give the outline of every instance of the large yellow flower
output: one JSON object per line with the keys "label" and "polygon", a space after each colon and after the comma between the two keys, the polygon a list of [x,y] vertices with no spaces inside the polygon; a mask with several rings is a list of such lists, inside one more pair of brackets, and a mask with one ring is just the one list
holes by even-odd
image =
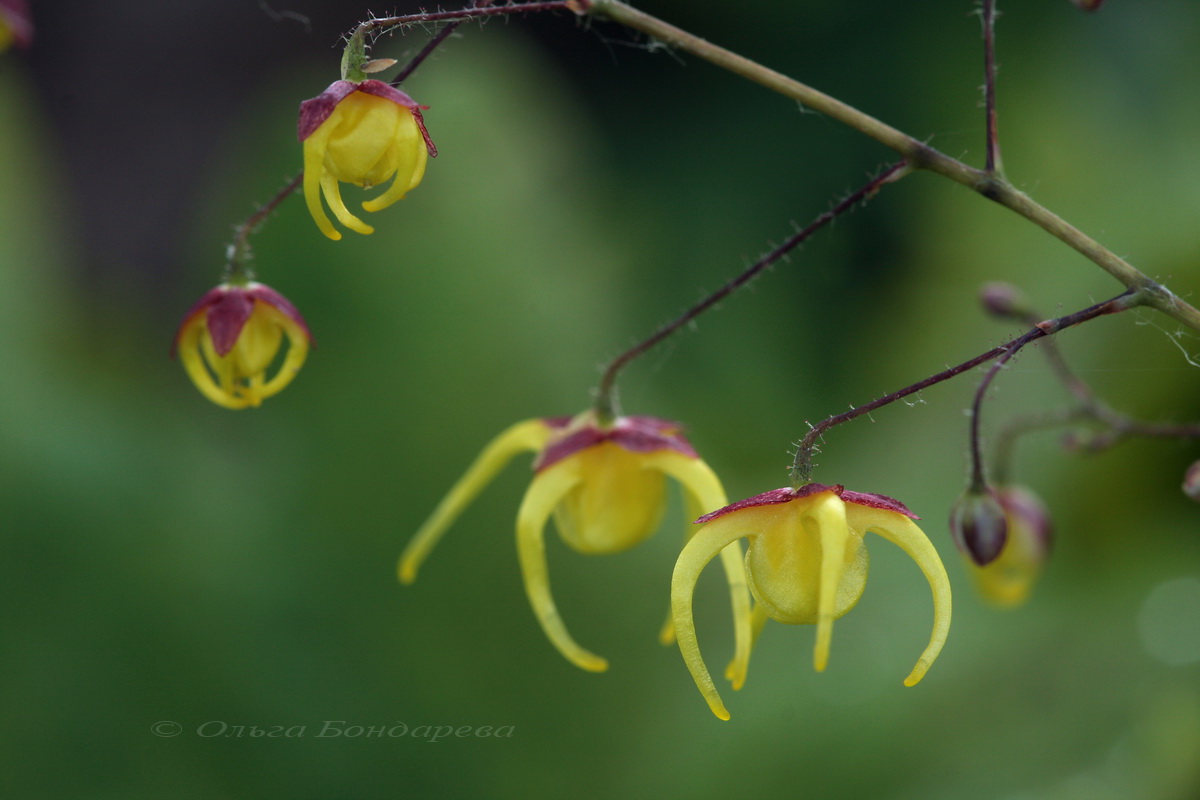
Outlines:
{"label": "large yellow flower", "polygon": [[341,197],[339,181],[370,188],[392,179],[392,185],[376,198],[361,203],[365,211],[374,212],[390,206],[422,181],[428,156],[436,157],[437,151],[426,130],[419,105],[408,95],[381,81],[370,79],[360,82],[337,80],[321,95],[301,103],[298,130],[304,153],[304,194],[309,211],[322,232],[336,241],[342,237],[327,216],[321,202],[321,194],[342,225],[362,234],[371,234],[375,230],[349,211]]}
{"label": "large yellow flower", "polygon": [[[259,406],[263,400],[279,392],[293,380],[306,358],[312,338],[307,325],[297,309],[278,292],[260,283],[251,282],[244,285],[223,284],[207,292],[184,316],[171,348],[172,356],[177,352],[190,378],[204,396],[219,405],[233,409]],[[289,341],[287,354],[274,376],[267,380],[266,372],[277,357],[285,333]]]}
{"label": "large yellow flower", "polygon": [[[720,481],[684,438],[676,424],[649,417],[620,417],[608,424],[599,423],[591,411],[574,418],[533,419],[513,425],[490,443],[440,504],[405,549],[398,566],[400,580],[408,585],[437,541],[469,503],[514,456],[525,451],[537,452],[535,475],[517,514],[518,553],[527,595],[543,631],[563,656],[582,669],[599,672],[607,669],[607,661],[578,645],[568,632],[560,616],[550,590],[544,546],[545,526],[552,515],[563,542],[583,554],[607,554],[623,551],[643,541],[658,528],[666,501],[666,477],[672,477],[683,487],[689,518],[727,503]],[[740,688],[749,654],[749,597],[746,588],[737,544],[722,554],[730,588],[735,624],[735,655],[730,678]],[[665,645],[674,640],[674,628],[669,618],[660,636]]]}
{"label": "large yellow flower", "polygon": [[864,590],[869,562],[863,536],[871,530],[896,544],[915,560],[933,589],[934,621],[932,638],[905,682],[909,687],[919,682],[939,654],[948,633],[951,613],[951,593],[947,574],[933,545],[913,521],[916,517],[899,501],[879,495],[847,491],[841,486],[810,484],[798,489],[784,488],[758,495],[712,512],[696,520],[703,525],[681,552],[672,578],[672,608],[680,649],[697,685],[715,715],[724,720],[729,717],[699,651],[693,619],[692,596],[699,575],[711,559],[746,537],[745,574],[755,601],[752,624],[755,639],[768,618],[791,624],[816,624],[815,670],[823,671],[828,660],[833,622],[856,605]]}

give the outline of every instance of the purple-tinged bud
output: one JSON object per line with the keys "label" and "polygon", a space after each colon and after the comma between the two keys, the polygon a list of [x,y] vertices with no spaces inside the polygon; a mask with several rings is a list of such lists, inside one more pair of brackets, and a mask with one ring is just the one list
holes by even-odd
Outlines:
{"label": "purple-tinged bud", "polygon": [[1023,319],[1031,313],[1024,293],[1011,284],[1000,282],[992,282],[984,285],[980,291],[980,301],[986,311],[998,317]]}
{"label": "purple-tinged bud", "polygon": [[983,566],[995,560],[999,555],[1007,540],[1008,526],[1004,509],[994,494],[986,489],[981,491],[967,490],[955,505],[950,514],[950,531],[956,546],[978,566]]}
{"label": "purple-tinged bud", "polygon": [[1008,524],[1008,537],[999,557],[985,567],[970,564],[973,581],[979,593],[993,605],[1010,608],[1018,606],[1027,600],[1047,561],[1052,541],[1052,528],[1049,514],[1040,500],[1032,491],[1019,486],[1007,486],[995,490],[994,496],[1006,513]]}
{"label": "purple-tinged bud", "polygon": [[1104,0],[1072,0],[1073,4],[1082,10],[1087,11],[1097,11],[1101,6]]}
{"label": "purple-tinged bud", "polygon": [[1200,460],[1197,460],[1187,469],[1182,485],[1183,492],[1189,497],[1195,501],[1200,502]]}
{"label": "purple-tinged bud", "polygon": [[1049,513],[1040,498],[1029,489],[1017,485],[1001,487],[995,491],[995,497],[1008,517],[1010,530],[1017,530],[1022,537],[1029,540],[1029,547],[1043,559],[1049,554],[1053,540],[1053,527]]}

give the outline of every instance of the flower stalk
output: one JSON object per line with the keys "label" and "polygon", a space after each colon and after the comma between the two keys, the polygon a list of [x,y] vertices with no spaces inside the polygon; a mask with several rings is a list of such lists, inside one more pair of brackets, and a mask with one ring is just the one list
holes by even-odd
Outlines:
{"label": "flower stalk", "polygon": [[612,419],[619,414],[615,386],[616,378],[623,368],[730,295],[750,282],[764,270],[777,262],[819,230],[856,205],[872,197],[885,185],[899,180],[910,172],[906,162],[901,161],[890,166],[857,190],[849,194],[827,211],[817,216],[810,224],[793,235],[718,289],[701,300],[675,319],[662,326],[648,337],[617,357],[607,366],[596,392],[595,412],[603,419]]}
{"label": "flower stalk", "polygon": [[957,365],[896,391],[837,415],[832,416],[811,427],[809,433],[799,442],[790,472],[795,488],[810,482],[813,468],[813,458],[817,441],[832,427],[847,422],[968,371],[980,365],[1001,357],[1006,361],[1029,343],[1100,316],[1116,313],[1147,303],[1146,294],[1139,291],[1127,291],[1114,298],[1062,317],[1041,322],[1022,335]]}

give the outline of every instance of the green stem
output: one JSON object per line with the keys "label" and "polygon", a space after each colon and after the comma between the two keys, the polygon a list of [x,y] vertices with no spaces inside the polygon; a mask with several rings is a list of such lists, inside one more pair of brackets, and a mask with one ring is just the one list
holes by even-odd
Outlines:
{"label": "green stem", "polygon": [[864,134],[897,152],[913,167],[926,169],[960,183],[1028,219],[1102,268],[1129,289],[1139,291],[1148,305],[1192,329],[1200,332],[1200,311],[1190,305],[1082,232],[1017,189],[1000,175],[977,169],[948,156],[905,133],[823,92],[714,44],[617,0],[577,0],[577,7],[591,15],[605,18],[653,37],[675,48],[690,53],[815,110]]}

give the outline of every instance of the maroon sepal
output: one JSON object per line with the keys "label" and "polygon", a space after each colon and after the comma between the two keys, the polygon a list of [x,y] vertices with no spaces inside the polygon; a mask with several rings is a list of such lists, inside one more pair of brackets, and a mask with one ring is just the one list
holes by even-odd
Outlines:
{"label": "maroon sepal", "polygon": [[734,503],[709,513],[695,520],[696,524],[706,523],[726,514],[746,508],[765,505],[783,504],[819,493],[832,491],[845,502],[899,513],[912,519],[920,519],[901,502],[883,495],[848,491],[841,485],[828,485],[816,483],[810,483],[795,489],[788,487],[773,490]]}
{"label": "maroon sepal", "polygon": [[412,114],[420,130],[430,157],[437,157],[437,150],[426,128],[421,111],[429,106],[421,106],[407,94],[379,80],[369,79],[360,83],[344,80],[335,81],[322,94],[301,103],[298,124],[298,139],[303,142],[331,115],[336,105],[355,91],[360,91],[389,100],[408,109]]}
{"label": "maroon sepal", "polygon": [[201,313],[206,314],[206,322],[216,355],[223,357],[233,348],[253,310],[256,301],[272,306],[296,322],[304,331],[310,342],[315,346],[315,342],[305,320],[293,304],[275,290],[261,284],[252,283],[245,287],[223,284],[208,291],[185,314],[173,340],[169,354],[173,358],[184,329]]}
{"label": "maroon sepal", "polygon": [[[534,465],[534,470],[539,471],[578,452],[606,441],[610,441],[631,452],[646,453],[667,449],[674,450],[692,458],[698,457],[693,447],[680,432],[682,427],[677,423],[650,417],[637,416],[633,417],[619,417],[609,428],[600,428],[591,423],[568,433],[560,439],[552,443],[542,451]],[[554,429],[567,428],[571,420],[566,418],[550,418],[542,421]]]}

